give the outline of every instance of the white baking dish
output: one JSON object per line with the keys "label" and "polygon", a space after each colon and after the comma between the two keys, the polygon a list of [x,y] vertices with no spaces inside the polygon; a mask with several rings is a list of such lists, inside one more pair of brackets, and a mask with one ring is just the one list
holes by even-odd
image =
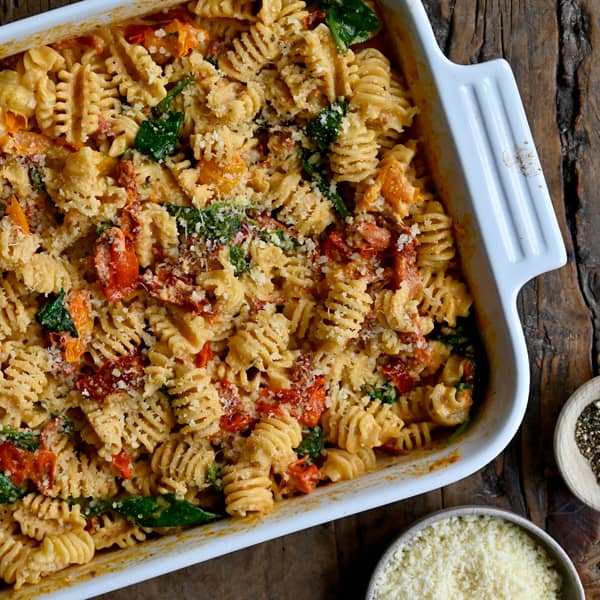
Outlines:
{"label": "white baking dish", "polygon": [[[376,472],[355,480],[321,488],[310,495],[281,502],[273,513],[251,523],[227,520],[157,540],[129,549],[99,555],[90,564],[54,574],[36,587],[13,593],[12,598],[36,597],[80,600],[308,527],[435,489],[465,477],[484,466],[502,451],[517,431],[526,409],[529,389],[529,364],[516,306],[517,292],[529,279],[565,263],[566,254],[514,79],[507,63],[501,60],[474,66],[458,66],[446,60],[438,47],[422,4],[414,0],[394,0],[386,3],[387,19],[399,57],[421,111],[420,122],[431,153],[437,183],[461,232],[459,243],[464,269],[473,291],[479,324],[490,362],[490,379],[484,406],[463,438],[448,446],[391,460]],[[0,57],[37,45],[79,34],[95,26],[177,3],[172,0],[158,4],[154,1],[88,0],[0,28]]]}

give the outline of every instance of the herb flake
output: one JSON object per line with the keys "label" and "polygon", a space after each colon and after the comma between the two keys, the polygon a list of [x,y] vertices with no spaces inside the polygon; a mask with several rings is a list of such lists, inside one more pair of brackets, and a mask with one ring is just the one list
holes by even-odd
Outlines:
{"label": "herb flake", "polygon": [[12,504],[21,498],[26,495],[27,491],[15,485],[5,473],[0,473],[0,504]]}
{"label": "herb flake", "polygon": [[297,448],[293,449],[299,457],[308,455],[310,463],[320,455],[325,445],[325,437],[323,428],[318,425],[305,431],[302,441]]}
{"label": "herb flake", "polygon": [[234,275],[237,277],[250,270],[251,265],[250,261],[246,259],[246,255],[244,249],[239,246],[231,246],[229,250],[229,259],[234,268]]}
{"label": "herb flake", "polygon": [[301,148],[301,157],[303,168],[310,177],[317,189],[327,198],[328,198],[341,218],[345,219],[350,213],[341,196],[336,192],[325,174],[327,169],[321,158],[321,154],[305,148]]}
{"label": "herb flake", "polygon": [[22,448],[29,451],[34,451],[38,448],[40,432],[33,430],[25,431],[27,430],[17,430],[9,428],[0,428],[0,442],[6,441],[10,442],[15,446]]}
{"label": "herb flake", "polygon": [[342,122],[347,113],[347,103],[343,100],[338,100],[322,110],[318,114],[306,127],[305,132],[319,152],[327,152],[338,138]]}
{"label": "herb flake", "polygon": [[247,219],[246,212],[246,207],[237,206],[221,202],[215,202],[201,209],[189,206],[165,205],[167,212],[176,218],[179,231],[183,235],[203,237],[217,244],[227,244],[233,239]]}
{"label": "herb flake", "polygon": [[393,383],[388,381],[382,384],[365,384],[361,386],[361,392],[372,400],[377,400],[384,404],[392,404],[397,400],[398,392]]}

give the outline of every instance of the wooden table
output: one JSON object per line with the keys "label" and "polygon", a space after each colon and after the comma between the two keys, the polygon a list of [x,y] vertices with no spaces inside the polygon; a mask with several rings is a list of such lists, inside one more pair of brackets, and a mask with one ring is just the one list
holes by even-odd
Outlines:
{"label": "wooden table", "polygon": [[[596,0],[424,0],[443,51],[457,63],[474,63],[502,56],[512,64],[523,98],[568,251],[569,265],[529,283],[521,292],[518,302],[530,354],[532,382],[529,407],[521,430],[505,452],[475,475],[443,489],[291,535],[106,595],[105,600],[199,599],[204,600],[317,600],[362,598],[372,569],[388,543],[412,520],[442,507],[471,503],[499,506],[523,514],[546,529],[562,544],[582,575],[588,598],[600,599],[600,514],[586,508],[569,493],[556,470],[552,449],[553,428],[559,410],[571,391],[598,372],[600,309],[600,153],[600,50],[600,2]],[[67,3],[62,0],[2,0],[2,22],[7,22]]]}

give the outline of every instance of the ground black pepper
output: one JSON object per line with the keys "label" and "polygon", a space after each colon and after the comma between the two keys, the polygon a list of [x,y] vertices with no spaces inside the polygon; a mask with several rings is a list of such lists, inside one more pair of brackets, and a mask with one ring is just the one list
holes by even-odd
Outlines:
{"label": "ground black pepper", "polygon": [[575,430],[575,440],[580,452],[588,461],[600,485],[600,399],[587,405],[583,410],[576,421]]}

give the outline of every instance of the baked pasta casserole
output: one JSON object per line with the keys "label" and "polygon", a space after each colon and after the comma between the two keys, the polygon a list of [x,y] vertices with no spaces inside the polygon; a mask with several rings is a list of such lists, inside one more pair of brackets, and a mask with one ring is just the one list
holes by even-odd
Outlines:
{"label": "baked pasta casserole", "polygon": [[375,5],[357,0],[329,0],[310,5],[301,0],[203,0],[33,49],[3,61],[0,78],[0,577],[19,587],[74,564],[88,563],[97,551],[136,544],[150,537],[229,515],[238,518],[266,514],[280,500],[376,469],[377,455],[408,453],[425,447],[468,422],[477,375],[470,295],[459,268],[452,221],[432,188],[412,122],[418,111],[386,49]]}

